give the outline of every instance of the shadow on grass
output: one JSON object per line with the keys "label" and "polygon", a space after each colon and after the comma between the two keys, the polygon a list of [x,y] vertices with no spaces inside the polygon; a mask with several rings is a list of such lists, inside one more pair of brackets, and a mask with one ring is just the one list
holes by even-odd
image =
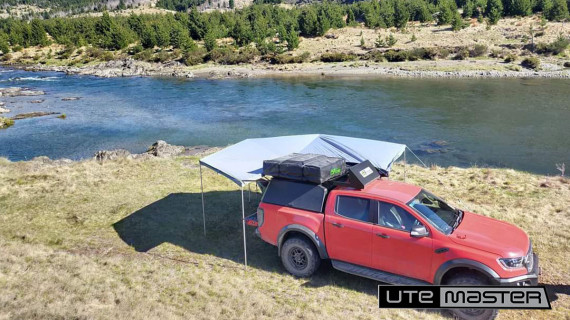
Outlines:
{"label": "shadow on grass", "polygon": [[[171,194],[136,211],[114,224],[114,229],[122,240],[137,251],[146,252],[164,243],[170,243],[195,253],[211,255],[243,264],[243,241],[241,217],[241,191],[216,191],[204,193],[205,204],[207,235],[204,236],[200,193],[179,193]],[[336,286],[376,296],[379,282],[337,271],[328,260],[323,262],[317,273],[305,282],[302,286],[315,288],[331,286]],[[255,237],[253,227],[246,227],[248,266],[276,273],[286,273],[277,254],[277,248]],[[250,203],[245,193],[246,216],[256,211],[259,195],[252,193]],[[430,311],[429,313],[435,312],[447,316],[445,312]]]}
{"label": "shadow on grass", "polygon": [[546,291],[551,302],[558,300],[560,294],[566,295],[570,296],[570,285],[558,285],[544,284],[540,284],[546,286]]}

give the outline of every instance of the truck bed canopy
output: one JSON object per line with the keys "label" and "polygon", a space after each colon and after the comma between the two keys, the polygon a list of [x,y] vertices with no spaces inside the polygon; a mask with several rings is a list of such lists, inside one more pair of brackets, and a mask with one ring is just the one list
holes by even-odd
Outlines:
{"label": "truck bed canopy", "polygon": [[375,140],[320,134],[311,134],[263,138],[247,139],[199,160],[202,197],[202,205],[204,229],[206,235],[205,209],[202,176],[202,164],[233,181],[241,187],[242,221],[244,252],[244,262],[247,267],[247,259],[245,225],[244,188],[247,182],[255,181],[261,177],[263,166],[263,161],[278,158],[292,153],[315,154],[342,158],[349,163],[359,163],[368,159],[376,168],[385,170],[389,172],[394,161],[404,154],[406,145]]}
{"label": "truck bed canopy", "polygon": [[399,158],[405,151],[406,145],[375,140],[320,134],[311,134],[309,135],[302,135],[247,139],[224,149],[200,160],[200,163],[225,176],[240,186],[244,186],[246,182],[258,180],[261,176],[263,161],[273,159],[293,153],[309,153],[341,158],[350,163],[359,163],[368,159],[375,167],[390,171],[393,162]]}

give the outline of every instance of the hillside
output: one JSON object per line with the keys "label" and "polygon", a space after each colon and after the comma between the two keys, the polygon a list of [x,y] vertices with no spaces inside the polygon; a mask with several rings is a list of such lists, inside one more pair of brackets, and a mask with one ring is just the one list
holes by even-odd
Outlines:
{"label": "hillside", "polygon": [[[0,161],[0,289],[0,318],[52,319],[61,318],[114,319],[118,318],[141,319],[155,318],[182,319],[240,318],[369,319],[387,318],[410,319],[441,319],[451,317],[447,312],[412,310],[378,310],[376,306],[376,282],[334,271],[326,262],[311,279],[296,279],[284,271],[273,247],[256,238],[248,228],[248,269],[243,268],[240,203],[238,188],[226,179],[206,169],[204,178],[208,235],[203,236],[200,197],[200,182],[196,156],[167,159],[148,157],[100,162],[89,160],[79,162],[53,161],[44,158],[23,162]],[[570,180],[559,177],[547,177],[508,169],[416,167],[408,167],[408,181],[423,186],[462,208],[514,223],[528,232],[540,257],[543,270],[542,283],[546,284],[552,300],[553,311],[501,311],[498,319],[566,319],[570,311],[569,281]],[[402,164],[397,164],[393,172],[393,179],[402,180]],[[255,193],[246,211],[255,211]]]}

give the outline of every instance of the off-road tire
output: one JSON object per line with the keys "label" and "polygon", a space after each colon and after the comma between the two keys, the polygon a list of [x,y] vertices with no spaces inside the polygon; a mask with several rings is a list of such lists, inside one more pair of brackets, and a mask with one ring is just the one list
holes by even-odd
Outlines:
{"label": "off-road tire", "polygon": [[281,260],[286,270],[294,276],[303,278],[306,277],[310,277],[319,267],[321,260],[319,255],[314,245],[309,239],[300,237],[293,237],[286,240],[281,249]]}
{"label": "off-road tire", "polygon": [[[491,320],[496,318],[498,314],[498,309],[450,309],[456,319],[467,320]],[[487,280],[483,277],[476,274],[462,273],[452,277],[447,284],[457,286],[479,286],[488,284]]]}

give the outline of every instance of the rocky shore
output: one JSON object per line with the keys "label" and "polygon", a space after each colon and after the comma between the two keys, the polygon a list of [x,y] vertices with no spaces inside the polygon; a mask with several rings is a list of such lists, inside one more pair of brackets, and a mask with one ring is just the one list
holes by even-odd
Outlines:
{"label": "rocky shore", "polygon": [[171,62],[167,64],[143,62],[129,58],[79,67],[68,66],[30,65],[10,66],[31,71],[54,71],[68,74],[87,75],[107,78],[112,77],[163,77],[215,79],[232,78],[290,77],[317,76],[344,77],[394,77],[417,78],[557,78],[570,79],[570,68],[562,69],[553,65],[545,64],[542,70],[537,71],[529,69],[519,68],[515,70],[508,70],[504,63],[486,60],[460,61],[421,61],[394,63],[379,63],[359,61],[336,63],[311,63],[276,65],[261,63],[257,64],[227,65],[206,64],[193,67],[188,67],[178,62]]}

